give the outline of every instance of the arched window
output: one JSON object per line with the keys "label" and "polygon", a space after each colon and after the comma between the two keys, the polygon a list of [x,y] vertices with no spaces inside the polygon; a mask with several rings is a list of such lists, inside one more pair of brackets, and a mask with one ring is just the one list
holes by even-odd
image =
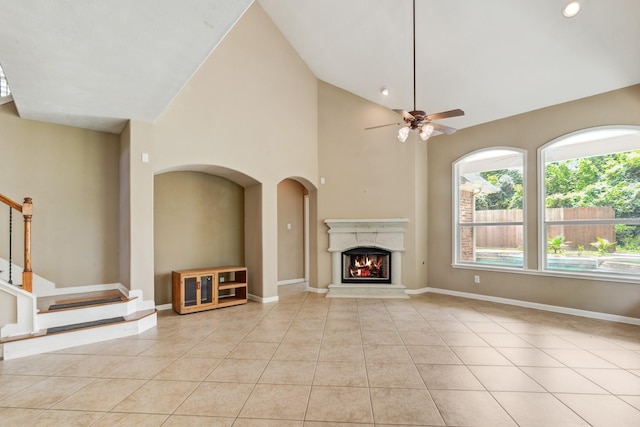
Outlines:
{"label": "arched window", "polygon": [[2,97],[9,96],[11,93],[6,77],[2,68],[1,66],[0,68],[0,98]]}
{"label": "arched window", "polygon": [[625,126],[606,126],[579,131],[551,141],[539,149],[540,184],[540,261],[542,270],[594,276],[640,276],[640,128]]}
{"label": "arched window", "polygon": [[489,266],[500,268],[524,268],[524,203],[524,174],[525,152],[517,149],[498,147],[473,152],[463,157],[454,163],[454,264],[461,265]]}

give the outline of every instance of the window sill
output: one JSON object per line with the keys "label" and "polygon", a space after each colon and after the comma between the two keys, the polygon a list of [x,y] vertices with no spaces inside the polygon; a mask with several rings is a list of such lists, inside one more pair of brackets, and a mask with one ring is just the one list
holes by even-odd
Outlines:
{"label": "window sill", "polygon": [[593,274],[570,272],[551,270],[539,270],[491,266],[471,264],[451,264],[452,268],[457,269],[498,272],[501,273],[520,274],[536,276],[561,278],[612,282],[625,283],[640,284],[640,277],[629,275],[619,275]]}

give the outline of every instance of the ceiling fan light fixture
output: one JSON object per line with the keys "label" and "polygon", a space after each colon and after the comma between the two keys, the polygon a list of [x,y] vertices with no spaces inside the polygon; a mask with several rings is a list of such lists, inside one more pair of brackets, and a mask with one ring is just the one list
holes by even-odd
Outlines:
{"label": "ceiling fan light fixture", "polygon": [[422,126],[422,127],[419,134],[421,139],[424,141],[427,141],[433,133],[434,129],[433,125],[429,124],[426,124]]}
{"label": "ceiling fan light fixture", "polygon": [[398,136],[397,137],[399,141],[403,143],[406,142],[407,139],[410,132],[410,128],[408,127],[401,127],[398,132]]}
{"label": "ceiling fan light fixture", "polygon": [[563,15],[568,18],[571,18],[575,16],[579,13],[580,9],[580,3],[577,1],[571,1],[564,6],[562,10]]}

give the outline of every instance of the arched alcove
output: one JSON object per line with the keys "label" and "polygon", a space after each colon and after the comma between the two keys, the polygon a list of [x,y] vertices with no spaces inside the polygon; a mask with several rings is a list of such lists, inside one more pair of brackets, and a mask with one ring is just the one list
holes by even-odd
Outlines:
{"label": "arched alcove", "polygon": [[161,171],[154,175],[154,289],[156,305],[171,303],[171,273],[174,270],[229,265],[247,265],[254,259],[261,257],[258,246],[246,243],[246,237],[256,225],[256,219],[251,214],[250,225],[245,215],[245,211],[254,212],[261,204],[246,194],[256,193],[251,191],[245,192],[245,187],[252,188],[259,185],[257,181],[240,172],[226,168],[208,165],[189,165]]}
{"label": "arched alcove", "polygon": [[186,171],[157,174],[154,179],[154,285],[156,304],[166,304],[171,302],[171,271],[178,270],[214,266],[237,265],[245,265],[244,230],[244,188],[225,178],[200,172]]}

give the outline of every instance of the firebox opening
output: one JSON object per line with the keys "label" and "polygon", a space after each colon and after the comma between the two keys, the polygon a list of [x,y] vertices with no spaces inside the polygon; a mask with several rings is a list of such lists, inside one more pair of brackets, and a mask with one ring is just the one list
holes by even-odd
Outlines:
{"label": "firebox opening", "polygon": [[391,284],[391,252],[379,248],[359,247],[342,253],[342,270],[343,272],[342,283],[368,283]]}

